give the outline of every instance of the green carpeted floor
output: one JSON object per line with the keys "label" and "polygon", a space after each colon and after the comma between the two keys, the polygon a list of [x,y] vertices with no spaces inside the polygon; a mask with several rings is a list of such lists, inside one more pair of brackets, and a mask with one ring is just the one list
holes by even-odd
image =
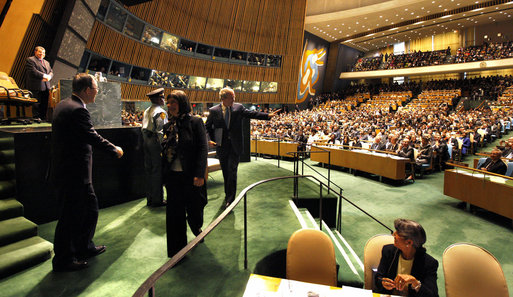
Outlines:
{"label": "green carpeted floor", "polygon": [[[108,246],[107,252],[92,260],[90,269],[71,273],[53,273],[49,261],[0,281],[0,296],[130,296],[147,277],[167,261],[165,241],[165,208],[148,209],[144,198],[101,210],[95,240],[97,244],[104,244]],[[157,296],[242,296],[249,274],[269,256],[285,249],[289,235],[301,226],[289,204],[292,193],[292,180],[286,180],[266,184],[250,192],[248,196],[248,247],[249,271],[243,270],[243,213],[241,204],[211,234],[176,267],[166,273],[156,285]],[[501,263],[511,292],[513,288],[513,233],[510,220],[483,211],[472,214],[457,207],[458,201],[443,195],[443,173],[430,174],[412,184],[402,185],[379,181],[377,177],[364,175],[355,176],[347,172],[331,170],[331,175],[336,184],[343,188],[345,196],[392,228],[394,218],[403,217],[419,221],[426,230],[428,239],[426,245],[428,252],[439,261],[439,296],[445,296],[442,264],[441,260],[444,249],[452,243],[461,242],[472,242],[489,250]],[[363,248],[367,239],[376,234],[387,233],[386,229],[368,218],[349,204],[343,202],[342,235],[359,258],[363,261]],[[240,163],[238,191],[257,181],[276,176],[291,175],[292,163],[283,161],[278,169],[276,160],[253,158],[251,163]],[[216,171],[209,178],[209,203],[205,210],[205,227],[220,214],[223,197],[222,172]],[[354,274],[337,251],[337,260],[340,265],[339,282],[346,283],[362,282],[363,276],[360,268]],[[304,180],[300,186],[300,196],[311,196],[318,192],[318,186]],[[40,226],[40,236],[52,242],[55,222]],[[322,171],[326,170],[314,164],[315,169]],[[277,257],[276,265],[282,262]]]}

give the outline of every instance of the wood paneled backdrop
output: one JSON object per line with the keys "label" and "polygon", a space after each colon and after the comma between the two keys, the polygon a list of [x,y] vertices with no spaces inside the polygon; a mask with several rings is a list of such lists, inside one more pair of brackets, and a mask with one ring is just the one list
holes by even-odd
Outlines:
{"label": "wood paneled backdrop", "polygon": [[[280,68],[249,66],[216,62],[184,56],[158,49],[134,40],[115,31],[99,22],[95,23],[86,48],[113,59],[142,67],[182,74],[207,77],[260,81],[278,81],[278,93],[237,93],[237,101],[248,103],[294,103],[296,98],[306,7],[306,0],[156,0],[127,8],[136,16],[157,27],[187,39],[219,47],[243,51],[276,55],[282,55],[282,63]],[[122,83],[122,99],[145,99],[145,94],[150,91],[153,87]],[[186,90],[192,102],[219,102],[217,92],[206,91]],[[167,88],[166,94],[172,90]]]}

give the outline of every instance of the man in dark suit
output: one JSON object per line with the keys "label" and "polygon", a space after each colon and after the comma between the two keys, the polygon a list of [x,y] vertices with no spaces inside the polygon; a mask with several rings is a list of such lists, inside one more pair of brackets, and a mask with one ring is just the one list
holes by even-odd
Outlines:
{"label": "man in dark suit", "polygon": [[55,184],[61,209],[59,220],[55,229],[53,271],[70,271],[82,269],[88,266],[86,260],[105,251],[106,247],[101,245],[97,246],[92,242],[98,218],[98,203],[92,184],[92,146],[105,150],[113,156],[120,158],[123,154],[123,150],[119,147],[115,146],[96,132],[92,124],[89,112],[86,108],[86,104],[93,103],[98,92],[98,84],[91,75],[81,73],[74,77],[72,85],[72,97],[61,101],[56,107],[54,114],[52,126],[52,179]]}
{"label": "man in dark suit", "polygon": [[225,194],[225,207],[227,207],[234,201],[236,193],[237,177],[237,172],[240,155],[243,149],[242,118],[248,118],[266,120],[271,118],[281,110],[278,110],[272,113],[266,113],[248,110],[242,104],[234,103],[235,97],[234,91],[231,88],[227,87],[221,90],[219,94],[222,103],[209,109],[209,114],[206,121],[206,128],[211,140],[210,145],[215,145],[218,159],[219,158],[224,180]]}
{"label": "man in dark suit", "polygon": [[44,60],[45,54],[45,49],[38,45],[35,49],[34,55],[26,59],[26,87],[38,101],[34,106],[33,114],[35,118],[39,117],[40,119],[45,120],[46,116],[50,86],[50,81],[53,77],[53,72],[48,61]]}
{"label": "man in dark suit", "polygon": [[496,148],[492,150],[492,151],[489,158],[487,158],[485,162],[479,167],[477,169],[499,174],[503,175],[507,172],[507,167],[505,163],[501,160],[501,151]]}
{"label": "man in dark suit", "polygon": [[374,141],[371,146],[370,149],[374,150],[381,151],[385,150],[385,144],[381,142],[382,138],[382,137],[378,135],[374,139]]}

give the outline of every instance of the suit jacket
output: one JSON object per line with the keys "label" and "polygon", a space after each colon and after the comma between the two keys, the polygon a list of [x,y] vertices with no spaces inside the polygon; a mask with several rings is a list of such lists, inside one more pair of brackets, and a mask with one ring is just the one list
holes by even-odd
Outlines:
{"label": "suit jacket", "polygon": [[492,160],[491,158],[487,158],[486,160],[478,169],[486,168],[488,172],[496,173],[499,174],[503,175],[505,174],[507,170],[507,166],[504,162],[500,160],[492,164]]}
{"label": "suit jacket", "polygon": [[[178,132],[178,143],[176,146],[176,154],[180,161],[184,172],[187,176],[192,177],[204,178],[207,165],[207,156],[208,150],[205,129],[202,119],[194,116],[186,115],[182,120],[178,120],[177,126]],[[169,128],[173,124],[171,120],[163,127],[165,138],[164,136],[163,147],[164,151],[163,156],[163,167],[164,175],[169,173],[171,164],[167,162],[165,152],[169,146],[170,134]]]}
{"label": "suit jacket", "polygon": [[230,138],[232,147],[236,153],[240,155],[243,149],[242,119],[245,118],[267,120],[269,119],[268,114],[263,112],[251,111],[245,108],[242,104],[234,103],[232,109],[229,127],[226,126],[221,104],[216,105],[209,109],[209,115],[207,118],[205,125],[211,140],[217,142],[218,148],[223,149],[224,144],[226,139]]}
{"label": "suit jacket", "polygon": [[385,150],[388,151],[395,152],[398,148],[398,143],[394,144],[390,143],[392,142],[387,142],[385,146]]}
{"label": "suit jacket", "polygon": [[49,74],[53,76],[53,71],[50,66],[49,62],[43,59],[43,63],[38,59],[34,55],[26,59],[26,84],[25,88],[32,91],[40,91],[49,90],[51,86],[49,81],[43,81],[43,74]]}
{"label": "suit jacket", "polygon": [[385,144],[384,144],[380,142],[381,143],[372,143],[371,147],[370,148],[374,150],[384,151],[385,149]]}
{"label": "suit jacket", "polygon": [[[408,296],[423,297],[438,297],[437,278],[438,261],[426,253],[425,248],[420,248],[416,252],[411,270],[411,275],[421,282],[421,287],[418,293],[410,287],[409,289]],[[392,291],[389,291],[384,288],[380,279],[384,277],[394,280],[397,274],[397,271],[400,252],[393,244],[383,246],[382,255],[375,278],[375,282],[378,293],[383,293],[392,294]]]}
{"label": "suit jacket", "polygon": [[116,158],[117,154],[115,146],[96,132],[94,128],[88,111],[79,98],[73,95],[72,97],[61,101],[56,107],[54,112],[52,126],[52,177],[57,185],[63,185],[63,183],[82,184],[92,183],[92,146],[105,150]]}
{"label": "suit jacket", "polygon": [[412,162],[414,159],[414,150],[412,146],[407,146],[409,147],[404,147],[400,150],[397,152],[399,156],[405,158],[409,158]]}

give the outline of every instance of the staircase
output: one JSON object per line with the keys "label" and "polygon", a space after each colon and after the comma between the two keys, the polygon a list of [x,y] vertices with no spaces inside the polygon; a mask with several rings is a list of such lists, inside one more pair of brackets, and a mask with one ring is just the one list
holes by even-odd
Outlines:
{"label": "staircase", "polygon": [[16,200],[15,175],[14,139],[12,138],[0,138],[0,278],[10,275],[49,259],[52,255],[53,245],[47,241],[38,236],[38,229],[37,225],[23,217],[23,205]]}

